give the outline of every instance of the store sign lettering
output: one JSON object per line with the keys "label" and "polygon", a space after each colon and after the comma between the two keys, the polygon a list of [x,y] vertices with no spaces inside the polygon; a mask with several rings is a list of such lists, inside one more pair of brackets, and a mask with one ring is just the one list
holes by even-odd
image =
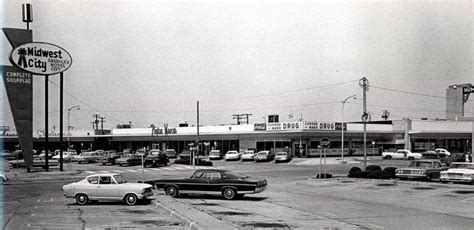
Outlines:
{"label": "store sign lettering", "polygon": [[68,52],[62,48],[58,46],[52,44],[40,42],[34,42],[30,43],[27,43],[17,47],[10,52],[10,62],[21,69],[34,74],[45,75],[49,75],[56,74],[62,72],[66,70],[71,66],[72,62],[72,58]]}

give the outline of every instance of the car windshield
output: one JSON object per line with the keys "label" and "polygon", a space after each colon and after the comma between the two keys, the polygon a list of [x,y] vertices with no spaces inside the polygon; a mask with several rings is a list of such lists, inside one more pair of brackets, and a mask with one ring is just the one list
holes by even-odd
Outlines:
{"label": "car windshield", "polygon": [[244,154],[253,154],[253,152],[249,151],[245,151]]}
{"label": "car windshield", "polygon": [[470,169],[474,169],[474,164],[451,164],[451,168],[457,168]]}
{"label": "car windshield", "polygon": [[118,184],[122,184],[127,182],[123,177],[121,174],[117,174],[119,175],[115,175],[113,176],[116,181]]}
{"label": "car windshield", "polygon": [[259,152],[258,155],[263,155],[264,156],[268,154],[267,152]]}
{"label": "car windshield", "polygon": [[211,150],[210,155],[219,155],[219,152],[217,151],[212,151]]}
{"label": "car windshield", "polygon": [[432,167],[432,162],[425,162],[413,161],[415,162],[410,162],[408,166],[409,167],[419,167],[423,168],[428,167]]}
{"label": "car windshield", "polygon": [[286,153],[282,152],[283,153],[278,153],[275,155],[279,156],[283,156],[288,155]]}
{"label": "car windshield", "polygon": [[248,178],[248,176],[241,174],[233,172],[226,172],[222,173],[223,177],[226,178]]}
{"label": "car windshield", "polygon": [[232,151],[230,151],[226,154],[237,154],[239,153]]}

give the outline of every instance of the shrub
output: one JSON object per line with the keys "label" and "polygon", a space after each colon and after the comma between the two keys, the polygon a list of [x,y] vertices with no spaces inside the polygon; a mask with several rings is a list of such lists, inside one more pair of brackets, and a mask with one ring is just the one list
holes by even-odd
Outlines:
{"label": "shrub", "polygon": [[378,179],[382,179],[382,171],[380,170],[376,170],[372,171],[367,171],[367,177],[365,178]]}
{"label": "shrub", "polygon": [[387,167],[382,170],[382,177],[383,179],[387,179],[396,178],[396,169],[398,168],[392,167]]}
{"label": "shrub", "polygon": [[366,167],[366,171],[370,172],[371,171],[382,171],[381,167],[377,165],[370,165]]}
{"label": "shrub", "polygon": [[348,177],[355,178],[359,177],[359,173],[362,171],[361,168],[357,167],[352,167],[349,171]]}

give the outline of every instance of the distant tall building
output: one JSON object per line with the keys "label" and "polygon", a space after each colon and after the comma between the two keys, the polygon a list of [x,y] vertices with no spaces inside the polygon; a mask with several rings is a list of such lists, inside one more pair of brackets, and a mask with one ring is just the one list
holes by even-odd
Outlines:
{"label": "distant tall building", "polygon": [[460,117],[464,116],[464,105],[467,101],[471,92],[473,89],[473,85],[471,84],[459,84],[457,85],[451,85],[447,88],[446,93],[446,119],[449,120],[454,120],[457,118],[455,117]]}

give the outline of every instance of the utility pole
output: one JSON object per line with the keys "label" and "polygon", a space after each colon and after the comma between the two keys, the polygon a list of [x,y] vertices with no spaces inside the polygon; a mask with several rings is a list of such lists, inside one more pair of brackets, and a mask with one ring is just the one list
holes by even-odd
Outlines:
{"label": "utility pole", "polygon": [[98,130],[98,126],[100,114],[93,114],[93,118],[95,119],[94,121],[95,127],[93,127],[94,130]]}
{"label": "utility pole", "polygon": [[[200,151],[199,146],[200,148],[199,143],[199,128],[200,124],[199,115],[199,101],[197,101],[197,133],[196,146],[196,150],[195,152],[197,156],[199,155],[198,152]],[[194,159],[193,160],[193,165],[195,165],[195,163],[196,163]]]}
{"label": "utility pole", "polygon": [[361,119],[362,117],[363,125],[363,130],[364,158],[364,168],[368,167],[367,166],[367,126],[367,122],[369,118],[369,114],[367,112],[367,101],[366,94],[369,88],[369,82],[367,78],[365,77],[361,78],[359,81],[360,88],[361,86],[363,90],[363,113]]}
{"label": "utility pole", "polygon": [[389,117],[390,114],[391,113],[387,111],[389,110],[383,110],[382,116],[381,117],[385,120],[383,121],[387,121]]}
{"label": "utility pole", "polygon": [[103,124],[105,121],[103,120],[107,117],[100,117],[101,129],[102,133],[103,131]]}
{"label": "utility pole", "polygon": [[242,114],[240,115],[246,116],[246,124],[249,124],[249,116],[254,115],[252,114]]}
{"label": "utility pole", "polygon": [[237,125],[241,125],[240,124],[241,115],[239,114],[234,114],[233,117],[233,119],[237,119]]}

